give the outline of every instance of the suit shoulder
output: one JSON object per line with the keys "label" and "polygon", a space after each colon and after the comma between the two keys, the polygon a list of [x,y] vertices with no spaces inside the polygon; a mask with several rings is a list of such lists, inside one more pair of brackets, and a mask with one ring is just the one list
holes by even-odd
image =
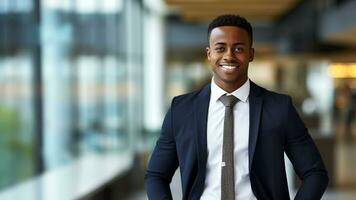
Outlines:
{"label": "suit shoulder", "polygon": [[284,104],[291,101],[291,97],[287,94],[285,94],[269,90],[261,87],[261,94],[265,101],[272,101],[276,103]]}
{"label": "suit shoulder", "polygon": [[172,101],[172,105],[177,106],[181,105],[190,104],[198,98],[198,96],[204,94],[202,93],[206,93],[210,91],[210,85],[207,85],[202,88],[198,90],[184,94],[180,95],[174,97]]}
{"label": "suit shoulder", "polygon": [[272,98],[278,100],[276,99],[286,100],[292,98],[287,94],[281,93],[273,91],[272,91],[265,89],[265,96],[269,98]]}
{"label": "suit shoulder", "polygon": [[173,113],[177,115],[181,115],[186,116],[184,115],[191,114],[195,109],[196,103],[198,99],[206,101],[209,101],[210,97],[210,84],[209,84],[198,90],[188,93],[184,94],[174,97],[171,103],[170,108]]}

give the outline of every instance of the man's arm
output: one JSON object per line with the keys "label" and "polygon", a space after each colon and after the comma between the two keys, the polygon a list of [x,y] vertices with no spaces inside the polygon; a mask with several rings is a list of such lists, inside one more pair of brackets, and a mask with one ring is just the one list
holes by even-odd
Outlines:
{"label": "man's arm", "polygon": [[178,160],[176,150],[176,146],[172,126],[172,108],[170,108],[165,117],[162,127],[161,133],[150,159],[147,170],[145,176],[145,186],[149,200],[163,200],[172,199],[171,191],[169,185],[176,169],[177,169],[178,165]]}
{"label": "man's arm", "polygon": [[297,193],[295,199],[308,200],[316,200],[321,198],[327,186],[328,182],[328,175],[321,157],[319,152],[309,134],[307,129],[293,106],[290,98],[288,98],[287,107],[288,105],[288,110],[285,123],[286,133],[286,153],[289,158],[290,159],[297,174],[301,180],[302,184]]}

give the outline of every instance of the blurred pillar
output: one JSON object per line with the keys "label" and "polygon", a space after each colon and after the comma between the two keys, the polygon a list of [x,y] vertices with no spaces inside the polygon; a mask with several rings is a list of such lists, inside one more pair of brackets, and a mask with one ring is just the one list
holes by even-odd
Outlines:
{"label": "blurred pillar", "polygon": [[128,96],[128,123],[129,141],[130,147],[133,151],[138,146],[137,141],[139,138],[142,125],[142,112],[141,105],[145,100],[142,93],[141,86],[143,81],[141,76],[143,68],[142,63],[142,56],[143,50],[142,37],[144,37],[144,31],[142,31],[142,12],[140,2],[139,0],[132,0],[128,1],[125,1],[125,9],[124,9],[126,13],[125,17],[126,29],[126,45],[127,60],[126,62],[127,67]]}
{"label": "blurred pillar", "polygon": [[72,30],[68,24],[63,24],[61,17],[57,11],[49,9],[48,5],[48,1],[42,1],[43,5],[41,9],[42,18],[41,35],[42,46],[43,84],[43,133],[43,145],[44,167],[46,170],[54,167],[71,159],[68,149],[71,143],[71,128],[73,121],[70,104],[72,100],[71,97],[71,90],[70,90],[72,81],[70,75],[71,70],[75,67],[70,61],[68,56],[71,42],[71,32]]}
{"label": "blurred pillar", "polygon": [[164,105],[163,96],[164,86],[163,88],[164,80],[164,65],[165,39],[164,28],[163,11],[160,0],[146,0],[145,5],[147,9],[145,9],[144,26],[144,97],[142,100],[144,104],[144,128],[150,132],[159,130],[164,113]]}
{"label": "blurred pillar", "polygon": [[34,18],[34,23],[35,27],[33,33],[32,31],[34,41],[33,52],[34,71],[33,74],[34,98],[34,102],[35,124],[34,128],[35,128],[34,132],[35,134],[34,138],[35,142],[34,141],[35,155],[35,174],[39,174],[43,172],[44,168],[43,157],[42,152],[43,154],[43,105],[42,82],[42,65],[41,58],[42,60],[41,54],[42,56],[41,49],[41,37],[40,33],[41,17],[41,4],[40,0],[34,0],[34,12],[33,10]]}

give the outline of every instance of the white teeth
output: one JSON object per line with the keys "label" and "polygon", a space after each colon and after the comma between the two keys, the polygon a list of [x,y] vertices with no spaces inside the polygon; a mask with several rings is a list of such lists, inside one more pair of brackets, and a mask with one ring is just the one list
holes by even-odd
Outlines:
{"label": "white teeth", "polygon": [[236,68],[236,66],[232,66],[222,65],[223,68],[230,70],[232,70]]}

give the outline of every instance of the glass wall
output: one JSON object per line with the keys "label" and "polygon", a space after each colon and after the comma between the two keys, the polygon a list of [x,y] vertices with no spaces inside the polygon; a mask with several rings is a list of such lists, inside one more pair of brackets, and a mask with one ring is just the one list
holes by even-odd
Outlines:
{"label": "glass wall", "polygon": [[1,163],[0,168],[0,190],[48,170],[70,163],[79,158],[91,154],[115,153],[120,154],[130,154],[134,151],[133,140],[136,136],[136,132],[141,129],[141,111],[140,100],[142,55],[141,40],[142,19],[141,14],[141,1],[111,0],[6,0],[0,2],[0,151]]}
{"label": "glass wall", "polygon": [[5,0],[0,2],[0,100],[0,156],[1,160],[0,171],[0,188],[23,180],[33,175],[35,167],[34,156],[35,149],[34,144],[35,133],[34,130],[34,120],[33,116],[35,115],[33,99],[34,95],[33,90],[34,87],[33,82],[34,58],[35,51],[33,47],[35,42],[35,38],[33,38],[31,33],[34,32],[33,8],[33,4],[32,0],[16,1]]}

